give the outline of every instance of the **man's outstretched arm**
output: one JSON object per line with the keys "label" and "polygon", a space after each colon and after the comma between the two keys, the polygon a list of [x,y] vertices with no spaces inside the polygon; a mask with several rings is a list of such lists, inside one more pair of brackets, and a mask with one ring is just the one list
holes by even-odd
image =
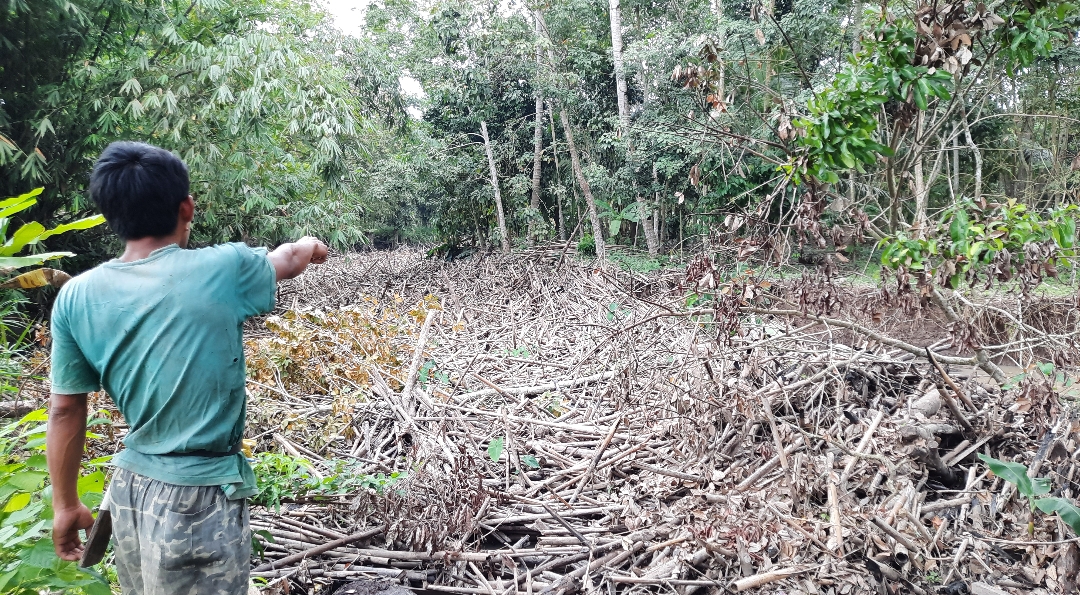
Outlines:
{"label": "man's outstretched arm", "polygon": [[74,561],[80,558],[83,548],[78,531],[92,527],[93,518],[89,509],[79,500],[77,485],[87,426],[87,393],[68,395],[53,393],[50,397],[50,409],[47,428],[46,451],[48,465],[53,491],[53,538],[55,551],[61,559]]}
{"label": "man's outstretched arm", "polygon": [[276,273],[277,281],[294,278],[304,272],[309,264],[320,264],[326,261],[328,249],[326,245],[316,238],[306,236],[295,242],[283,244],[268,254]]}

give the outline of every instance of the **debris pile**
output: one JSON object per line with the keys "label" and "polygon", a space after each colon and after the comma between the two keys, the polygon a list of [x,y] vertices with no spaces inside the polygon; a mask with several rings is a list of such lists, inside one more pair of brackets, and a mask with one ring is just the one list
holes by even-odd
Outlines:
{"label": "debris pile", "polygon": [[[1013,484],[991,473],[979,454],[1024,464],[1030,477],[1048,477],[1052,496],[1077,496],[1078,427],[1052,379],[1032,372],[1005,390],[947,356],[948,337],[930,342],[927,358],[878,340],[857,339],[818,319],[760,313],[790,307],[767,282],[742,283],[735,294],[716,279],[689,283],[683,272],[636,274],[591,268],[561,258],[477,257],[449,263],[402,250],[337,258],[286,286],[278,299],[283,310],[255,332],[248,346],[252,374],[249,435],[258,437],[257,450],[282,450],[309,460],[316,471],[334,473],[332,461],[358,461],[367,474],[404,472],[392,485],[252,511],[252,523],[265,549],[252,574],[267,581],[264,593],[327,592],[363,577],[446,593],[501,595],[588,592],[792,592],[835,595],[854,593],[1073,593],[1080,557],[1074,532],[1059,518],[1031,508]],[[863,322],[881,331],[905,316],[898,310]]]}

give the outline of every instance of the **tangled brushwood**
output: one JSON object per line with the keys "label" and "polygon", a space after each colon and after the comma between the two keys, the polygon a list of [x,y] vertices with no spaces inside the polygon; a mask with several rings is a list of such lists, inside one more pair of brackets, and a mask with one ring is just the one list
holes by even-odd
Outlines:
{"label": "tangled brushwood", "polygon": [[[783,282],[752,271],[726,271],[701,258],[686,270],[637,275],[553,260],[544,252],[444,262],[402,250],[338,258],[285,286],[278,302],[289,307],[268,319],[248,343],[252,372],[251,435],[260,436],[257,448],[302,456],[327,475],[340,459],[358,462],[364,473],[404,474],[392,484],[265,509],[255,508],[253,525],[270,536],[252,570],[270,592],[323,592],[359,578],[380,578],[415,588],[466,594],[749,590],[830,594],[966,592],[1063,593],[1074,589],[1080,557],[1068,510],[1044,513],[979,457],[1023,465],[1061,502],[1075,502],[1080,441],[1075,418],[1072,357],[1078,330],[1073,297],[987,302],[938,291],[917,304],[919,317],[909,316],[876,287],[813,276]],[[979,338],[956,337],[961,325]]]}
{"label": "tangled brushwood", "polygon": [[[1080,435],[1076,412],[1077,292],[996,298],[936,290],[908,314],[877,286],[813,275],[780,277],[769,271],[728,270],[700,257],[686,269],[634,274],[553,258],[545,251],[444,262],[402,249],[336,258],[283,286],[275,315],[248,325],[249,437],[266,476],[267,503],[251,508],[256,541],[253,575],[266,594],[327,593],[355,580],[375,578],[413,588],[464,594],[711,592],[814,593],[1068,593],[1076,590],[1080,551],[1077,546]],[[122,435],[107,424],[90,445],[95,454],[114,452]]]}

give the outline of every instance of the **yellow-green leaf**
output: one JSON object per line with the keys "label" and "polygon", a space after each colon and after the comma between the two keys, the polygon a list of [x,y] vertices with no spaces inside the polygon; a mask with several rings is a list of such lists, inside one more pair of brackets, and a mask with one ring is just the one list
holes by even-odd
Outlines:
{"label": "yellow-green leaf", "polygon": [[9,289],[14,288],[29,289],[50,286],[59,288],[72,278],[65,272],[49,268],[38,269],[19,275],[0,284],[0,289]]}
{"label": "yellow-green leaf", "polygon": [[8,513],[20,510],[27,506],[31,500],[31,493],[16,493],[8,502],[6,506],[4,507],[3,512]]}

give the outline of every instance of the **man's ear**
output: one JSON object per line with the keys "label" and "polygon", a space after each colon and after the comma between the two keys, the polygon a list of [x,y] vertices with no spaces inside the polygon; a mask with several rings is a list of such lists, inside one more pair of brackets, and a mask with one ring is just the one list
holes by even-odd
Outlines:
{"label": "man's ear", "polygon": [[181,224],[189,224],[193,219],[195,206],[193,197],[189,195],[180,203],[178,215]]}

